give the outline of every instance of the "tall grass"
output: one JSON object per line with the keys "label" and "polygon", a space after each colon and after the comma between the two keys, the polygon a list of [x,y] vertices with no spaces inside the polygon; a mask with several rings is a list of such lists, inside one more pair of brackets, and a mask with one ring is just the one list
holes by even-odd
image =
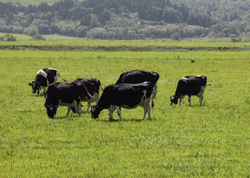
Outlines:
{"label": "tall grass", "polygon": [[[1,177],[249,177],[249,169],[250,151],[249,126],[250,98],[249,93],[250,83],[249,74],[250,62],[248,52],[113,52],[27,51],[0,51],[0,60],[1,64],[0,77],[0,166]],[[31,93],[31,87],[27,84],[34,79],[37,71],[46,67],[56,68],[61,76],[69,81],[73,80],[79,77],[86,78],[94,77],[99,79],[104,86],[114,83],[118,78],[121,72],[134,69],[140,69],[156,71],[161,75],[158,84],[158,92],[155,100],[155,106],[152,110],[152,120],[147,119],[141,122],[143,115],[143,109],[139,108],[131,110],[122,109],[123,122],[119,122],[119,118],[115,112],[114,117],[117,122],[109,122],[107,109],[102,111],[98,120],[90,119],[90,113],[85,112],[87,104],[83,102],[82,117],[72,113],[65,117],[67,107],[59,107],[57,115],[60,119],[54,120],[47,117],[44,105],[44,96],[37,96]],[[199,107],[199,101],[198,97],[192,97],[192,108],[185,97],[181,107],[177,106],[170,107],[169,97],[174,94],[178,80],[185,75],[206,75],[212,86],[206,88],[203,105]]]}

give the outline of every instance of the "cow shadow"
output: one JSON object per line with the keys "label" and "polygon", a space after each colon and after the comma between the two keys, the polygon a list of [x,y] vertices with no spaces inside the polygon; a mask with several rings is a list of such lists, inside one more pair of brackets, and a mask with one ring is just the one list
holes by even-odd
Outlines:
{"label": "cow shadow", "polygon": [[135,118],[129,119],[124,119],[121,121],[120,121],[119,117],[118,119],[109,119],[105,120],[107,119],[103,120],[96,119],[97,122],[111,122],[109,123],[116,122],[141,122],[146,120],[147,119],[141,120],[143,119],[133,119]]}

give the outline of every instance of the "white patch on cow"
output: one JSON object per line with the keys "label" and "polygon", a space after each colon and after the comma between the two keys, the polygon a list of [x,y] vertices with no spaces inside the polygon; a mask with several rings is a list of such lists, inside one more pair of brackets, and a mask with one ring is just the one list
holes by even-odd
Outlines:
{"label": "white patch on cow", "polygon": [[91,111],[92,113],[95,112],[96,108],[91,108]]}
{"label": "white patch on cow", "polygon": [[47,75],[43,70],[39,70],[37,73],[37,75],[40,75],[47,79]]}
{"label": "white patch on cow", "polygon": [[56,83],[59,75],[57,71],[56,72],[56,76],[55,74],[53,83]]}
{"label": "white patch on cow", "polygon": [[188,79],[184,77],[182,78],[180,79],[182,80],[186,80]]}
{"label": "white patch on cow", "polygon": [[203,95],[203,94],[205,90],[205,86],[202,86],[201,89],[201,91],[195,96],[200,97]]}
{"label": "white patch on cow", "polygon": [[111,105],[108,109],[109,111],[109,116],[111,120],[112,118],[113,113],[116,109],[116,106],[115,105]]}
{"label": "white patch on cow", "polygon": [[139,104],[133,107],[131,107],[127,105],[121,105],[122,108],[128,109],[132,109],[137,108]]}
{"label": "white patch on cow", "polygon": [[[94,102],[97,101],[99,99],[99,94],[97,93],[96,92],[94,93],[93,98],[88,98],[88,96],[85,96],[82,100],[82,101],[85,101],[85,102]],[[93,98],[95,98],[93,99]],[[94,100],[94,99],[96,99]]]}
{"label": "white patch on cow", "polygon": [[49,107],[49,108],[52,112],[53,108],[53,107]]}
{"label": "white patch on cow", "polygon": [[145,90],[141,91],[143,92],[143,95],[141,99],[142,100],[146,98],[146,95],[147,91]]}
{"label": "white patch on cow", "polygon": [[59,99],[59,104],[57,105],[64,106],[73,107],[77,107],[77,101],[75,100],[71,103],[67,103],[63,102],[60,100]]}
{"label": "white patch on cow", "polygon": [[99,98],[99,94],[95,92],[94,93],[93,98],[95,99],[89,98],[87,97],[89,96],[85,96],[82,100],[82,101],[87,102],[88,102],[87,111],[88,113],[90,106],[91,108],[91,103],[94,102],[96,102]]}
{"label": "white patch on cow", "polygon": [[197,77],[202,77],[202,75],[197,75]]}

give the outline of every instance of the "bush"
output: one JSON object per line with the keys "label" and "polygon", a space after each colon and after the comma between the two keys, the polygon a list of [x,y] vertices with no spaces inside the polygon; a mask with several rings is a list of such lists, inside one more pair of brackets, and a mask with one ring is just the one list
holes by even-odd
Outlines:
{"label": "bush", "polygon": [[0,41],[16,41],[16,37],[12,36],[14,35],[8,34],[3,35],[5,36],[0,37]]}
{"label": "bush", "polygon": [[34,37],[33,36],[31,40],[37,41],[46,40],[46,38],[39,34],[36,34]]}
{"label": "bush", "polygon": [[241,42],[242,40],[242,38],[231,38],[231,42]]}

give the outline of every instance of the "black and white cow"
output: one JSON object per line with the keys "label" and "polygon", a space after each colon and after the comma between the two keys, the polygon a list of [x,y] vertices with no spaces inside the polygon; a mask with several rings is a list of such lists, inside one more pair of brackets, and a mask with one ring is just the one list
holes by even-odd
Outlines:
{"label": "black and white cow", "polygon": [[32,86],[32,92],[35,93],[37,92],[38,96],[40,91],[40,90],[44,89],[43,93],[45,94],[46,87],[50,86],[48,85],[57,81],[58,76],[60,76],[66,83],[66,80],[62,78],[58,72],[54,69],[49,68],[45,68],[38,71],[34,81],[31,81],[33,82],[28,84],[31,86]]}
{"label": "black and white cow", "polygon": [[90,98],[94,98],[89,93],[86,88],[85,85],[80,82],[59,82],[51,84],[50,84],[46,92],[45,99],[45,106],[47,109],[47,115],[51,118],[57,119],[56,118],[56,113],[58,106],[66,106],[68,107],[68,111],[66,115],[67,117],[73,106],[73,108],[80,117],[81,113],[81,98],[86,98],[84,97],[89,96]]}
{"label": "black and white cow", "polygon": [[141,83],[146,81],[150,81],[154,86],[155,88],[154,93],[153,92],[155,98],[157,91],[157,82],[159,78],[159,74],[156,72],[141,70],[132,70],[130,71],[129,71],[122,73],[116,83],[116,84],[121,83],[132,83],[136,84],[137,83]]}
{"label": "black and white cow", "polygon": [[[200,106],[202,105],[204,90],[205,92],[205,88],[207,81],[207,77],[202,75],[198,75],[196,76],[186,76],[179,80],[176,91],[175,90],[175,95],[174,95],[170,97],[171,105],[173,104],[171,103],[177,104],[179,98],[179,106],[181,106],[181,102],[183,98],[187,95],[188,95],[188,100],[191,107],[191,95],[195,95],[200,98]],[[210,83],[209,86],[211,85]]]}
{"label": "black and white cow", "polygon": [[[138,83],[140,84],[123,83],[110,85],[105,88],[100,98],[97,102],[95,106],[92,106],[91,112],[92,116],[92,118],[98,118],[98,117],[100,113],[103,109],[109,109],[109,115],[111,120],[112,118],[113,113],[117,108],[117,112],[120,118],[120,120],[122,120],[121,113],[121,108],[131,109],[135,108],[139,106],[144,107],[144,115],[143,119],[145,119],[147,112],[148,114],[149,119],[151,119],[151,109],[149,104],[150,100],[150,98],[154,89],[154,85],[151,82],[147,81],[148,82]],[[153,98],[152,100],[152,105],[153,103]]]}
{"label": "black and white cow", "polygon": [[93,98],[89,96],[88,95],[83,98],[81,98],[81,101],[83,101],[88,103],[87,112],[88,112],[92,102],[96,102],[99,98],[99,90],[101,86],[102,88],[103,90],[103,87],[101,85],[101,84],[100,80],[99,80],[95,78],[91,78],[85,79],[79,78],[72,82],[79,82],[84,85],[85,85],[85,86],[90,94],[94,97]]}

